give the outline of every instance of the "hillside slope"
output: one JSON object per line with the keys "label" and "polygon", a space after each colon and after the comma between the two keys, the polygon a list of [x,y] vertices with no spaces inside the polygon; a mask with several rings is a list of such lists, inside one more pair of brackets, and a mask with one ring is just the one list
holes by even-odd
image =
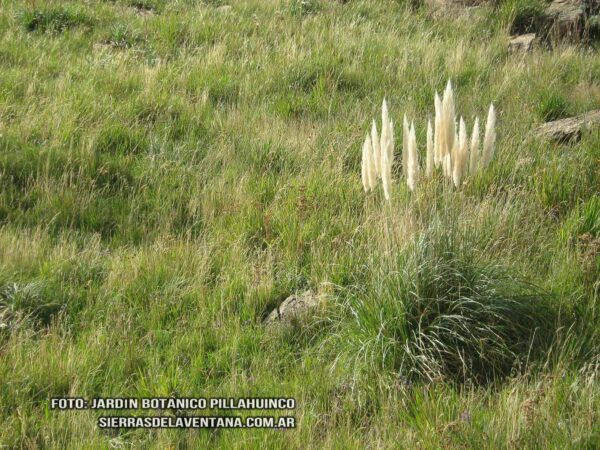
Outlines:
{"label": "hillside slope", "polygon": [[[537,47],[527,54],[508,52],[509,33],[516,20],[535,18],[541,3],[512,0],[438,15],[422,2],[361,0],[199,1],[183,0],[0,1],[0,424],[0,447],[14,448],[333,448],[600,448],[600,275],[600,132],[584,132],[579,141],[566,144],[547,142],[532,132],[541,123],[600,108],[600,62],[595,43]],[[297,427],[292,430],[98,430],[97,419],[109,411],[50,411],[51,397],[295,397]],[[498,110],[496,156],[490,165],[456,190],[437,172],[410,193],[400,173],[403,114],[415,121],[420,159],[424,160],[426,123],[434,114],[434,93],[443,91],[449,78],[453,82],[458,110],[471,127],[475,116],[484,122],[490,102]],[[393,198],[387,203],[380,188],[365,195],[360,181],[361,146],[386,97],[396,134]],[[316,313],[285,326],[266,326],[262,321],[290,295],[303,293],[320,299]],[[224,411],[227,415],[283,415],[264,411]],[[176,415],[171,411],[112,412],[116,414]]]}

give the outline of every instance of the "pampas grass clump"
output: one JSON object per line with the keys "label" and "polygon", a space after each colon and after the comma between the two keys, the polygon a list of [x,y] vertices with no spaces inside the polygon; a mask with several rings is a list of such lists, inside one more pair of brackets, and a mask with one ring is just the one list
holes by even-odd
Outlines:
{"label": "pampas grass clump", "polygon": [[[425,177],[432,177],[435,169],[441,168],[443,174],[455,188],[460,188],[468,175],[475,175],[479,170],[488,166],[493,158],[495,152],[496,132],[496,113],[493,103],[489,107],[482,148],[480,151],[480,131],[479,118],[475,117],[470,139],[466,123],[462,115],[457,121],[455,97],[450,79],[441,98],[436,91],[434,98],[435,114],[433,128],[430,119],[427,124],[425,170]],[[394,141],[393,122],[390,117],[387,102],[385,97],[382,103],[381,136],[378,135],[377,124],[373,119],[370,133],[366,137],[363,147],[361,175],[364,189],[367,193],[375,188],[380,178],[386,200],[391,200],[392,180],[392,168],[394,157]],[[409,118],[404,113],[403,122],[402,151],[402,173],[411,192],[416,190],[419,174],[419,161],[414,120],[409,126]]]}
{"label": "pampas grass clump", "polygon": [[556,329],[557,314],[547,293],[498,265],[479,261],[468,251],[456,249],[440,232],[418,241],[412,248],[413,252],[409,257],[400,255],[390,270],[378,278],[377,296],[359,289],[349,291],[343,311],[352,319],[339,334],[349,357],[373,362],[409,380],[443,380],[463,382],[485,383],[508,376],[517,368],[515,362],[523,363],[544,360],[553,341],[552,330]]}

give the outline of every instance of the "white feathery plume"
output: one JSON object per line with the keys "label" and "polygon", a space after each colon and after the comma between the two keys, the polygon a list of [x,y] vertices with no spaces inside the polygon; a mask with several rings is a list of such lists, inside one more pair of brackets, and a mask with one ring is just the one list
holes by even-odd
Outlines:
{"label": "white feathery plume", "polygon": [[370,183],[368,175],[368,168],[367,164],[368,164],[367,160],[368,156],[368,143],[365,139],[362,150],[361,178],[364,190],[367,193],[370,189]]}
{"label": "white feathery plume", "polygon": [[391,173],[393,154],[393,123],[389,120],[389,116],[386,102],[384,98],[382,109],[382,128],[380,144],[381,162],[381,176],[384,193],[386,200],[390,200],[391,196]]}
{"label": "white feathery plume", "polygon": [[418,178],[418,157],[416,141],[416,134],[414,125],[413,121],[409,132],[408,155],[407,178],[407,184],[410,190],[413,191],[416,189]]}
{"label": "white feathery plume", "polygon": [[458,141],[458,145],[455,148],[453,174],[453,180],[455,187],[460,187],[463,179],[466,167],[468,148],[468,138],[466,130],[466,126],[463,118],[461,116],[460,120]]}
{"label": "white feathery plume", "polygon": [[454,95],[450,79],[443,95],[442,108],[442,127],[444,135],[443,138],[445,148],[444,153],[452,152],[454,145],[454,141],[456,132],[455,113],[455,108]]}
{"label": "white feathery plume", "polygon": [[380,163],[381,165],[380,172],[382,175],[385,169],[384,164],[383,155],[386,150],[387,142],[389,138],[389,126],[388,128],[389,121],[389,116],[388,112],[386,99],[384,98],[382,106],[382,124],[380,140]]}
{"label": "white feathery plume", "polygon": [[453,146],[450,153],[451,153],[452,162],[454,163],[454,161],[458,152],[459,148],[459,129],[456,125],[455,130],[455,134],[453,142]]}
{"label": "white feathery plume", "polygon": [[410,133],[409,125],[406,114],[404,114],[403,123],[403,136],[402,159],[402,172],[405,177],[407,176],[408,152]]}
{"label": "white feathery plume", "polygon": [[376,122],[374,119],[372,123],[371,136],[371,143],[373,152],[374,162],[375,169],[377,177],[380,178],[381,176],[381,149],[378,134]]}
{"label": "white feathery plume", "polygon": [[459,133],[458,120],[456,122],[455,129],[455,133],[454,142],[451,153],[451,158],[450,177],[452,180],[452,176],[454,164],[456,159],[457,159],[459,150],[460,148]]}
{"label": "white feathery plume", "polygon": [[463,117],[461,115],[459,122],[459,147],[460,151],[466,154],[468,151],[468,135],[466,129],[466,125]]}
{"label": "white feathery plume", "polygon": [[434,159],[435,157],[434,152],[433,131],[431,123],[431,120],[428,120],[427,131],[427,142],[426,165],[426,176],[431,176],[433,171],[434,165]]}
{"label": "white feathery plume", "polygon": [[366,136],[365,144],[367,148],[367,176],[369,183],[370,190],[374,190],[377,184],[377,176],[371,140],[368,132]]}
{"label": "white feathery plume", "polygon": [[385,199],[389,201],[391,197],[391,162],[389,158],[389,153],[386,148],[381,154],[382,168],[381,176],[383,189],[384,193]]}
{"label": "white feathery plume", "polygon": [[[385,128],[387,132],[387,126],[389,123],[389,116],[387,102],[385,98],[384,97],[382,104],[382,128],[381,145],[382,149],[384,145],[384,130]],[[386,138],[387,140],[387,136],[386,134]]]}
{"label": "white feathery plume", "polygon": [[434,99],[435,112],[434,127],[435,127],[434,134],[434,158],[435,168],[439,167],[442,162],[443,157],[441,150],[442,143],[441,139],[442,113],[442,102],[437,92],[436,91]]}
{"label": "white feathery plume", "polygon": [[457,156],[459,145],[459,140],[458,133],[459,132],[455,131],[453,139],[452,138],[453,145],[449,152],[447,152],[445,157],[446,165],[446,170],[445,174],[448,179],[449,177],[451,184],[453,177],[453,169]]}
{"label": "white feathery plume", "polygon": [[491,161],[494,155],[496,135],[495,128],[496,116],[494,106],[492,102],[489,109],[485,131],[483,146],[482,164],[485,168]]}
{"label": "white feathery plume", "polygon": [[476,117],[473,128],[470,149],[469,173],[474,174],[477,172],[479,163],[480,142],[479,129],[479,119],[480,118]]}
{"label": "white feathery plume", "polygon": [[451,153],[446,153],[443,158],[443,164],[442,162],[443,168],[443,172],[445,177],[449,178],[451,177],[452,163]]}

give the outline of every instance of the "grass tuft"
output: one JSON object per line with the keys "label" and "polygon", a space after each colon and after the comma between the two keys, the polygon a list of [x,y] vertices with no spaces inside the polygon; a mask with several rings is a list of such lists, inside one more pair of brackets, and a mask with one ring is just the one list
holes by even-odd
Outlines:
{"label": "grass tuft", "polygon": [[514,35],[539,31],[541,25],[543,25],[543,16],[545,5],[544,0],[504,0],[500,6],[501,15],[505,21],[509,23],[510,33]]}
{"label": "grass tuft", "polygon": [[293,16],[303,17],[318,13],[322,7],[318,0],[291,0],[290,5],[290,11]]}
{"label": "grass tuft", "polygon": [[372,283],[362,289],[350,290],[344,308],[346,313],[341,326],[341,339],[359,367],[366,363],[370,371],[387,370],[408,381],[441,380],[481,383],[493,382],[522,371],[535,362],[540,362],[551,345],[558,326],[558,313],[553,299],[548,293],[501,266],[479,261],[472,256],[455,251],[445,240],[429,241],[422,239],[406,254],[399,254],[393,266],[372,275]]}
{"label": "grass tuft", "polygon": [[82,9],[70,6],[62,7],[51,7],[41,10],[27,10],[22,12],[20,19],[26,31],[31,32],[37,31],[43,33],[61,33],[73,28],[83,26],[89,27],[93,25],[93,21]]}
{"label": "grass tuft", "polygon": [[573,110],[567,97],[557,90],[549,88],[543,88],[538,95],[538,101],[536,104],[536,111],[539,118],[544,121],[552,121],[567,117],[573,114]]}
{"label": "grass tuft", "polygon": [[53,317],[60,309],[60,305],[47,298],[46,293],[40,283],[35,282],[25,284],[11,283],[6,283],[0,290],[0,315],[4,323],[0,325],[8,325],[10,328],[11,322],[26,321],[38,325],[45,326],[49,325]]}

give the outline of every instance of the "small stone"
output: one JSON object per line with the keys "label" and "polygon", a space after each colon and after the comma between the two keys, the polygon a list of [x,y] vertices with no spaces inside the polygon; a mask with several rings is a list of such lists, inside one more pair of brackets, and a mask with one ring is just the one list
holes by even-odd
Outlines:
{"label": "small stone", "polygon": [[535,33],[526,34],[512,37],[509,43],[509,51],[512,53],[526,53],[530,51],[533,47],[536,37]]}
{"label": "small stone", "polygon": [[97,42],[93,44],[93,49],[96,51],[102,51],[111,49],[113,46],[110,42],[106,41],[101,41],[103,42]]}
{"label": "small stone", "polygon": [[460,415],[460,421],[466,423],[472,422],[471,421],[471,416],[469,412],[470,411],[464,410]]}

